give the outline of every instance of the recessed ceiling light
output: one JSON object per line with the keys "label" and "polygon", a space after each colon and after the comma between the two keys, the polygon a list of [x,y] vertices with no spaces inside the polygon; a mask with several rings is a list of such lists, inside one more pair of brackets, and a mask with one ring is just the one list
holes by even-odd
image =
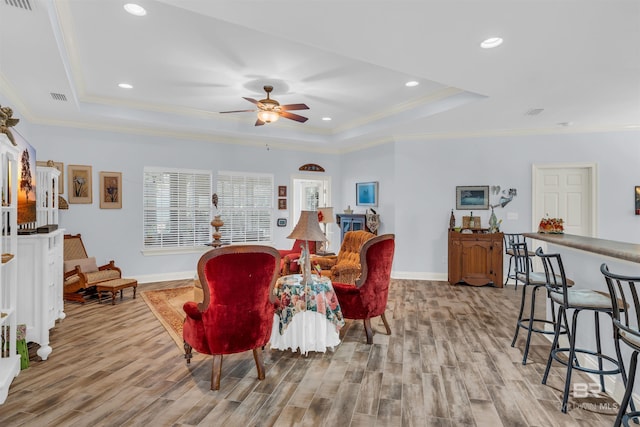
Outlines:
{"label": "recessed ceiling light", "polygon": [[137,4],[131,3],[129,3],[124,5],[124,9],[129,13],[136,16],[143,16],[147,13],[145,9],[141,6]]}
{"label": "recessed ceiling light", "polygon": [[125,89],[131,89],[134,87],[130,84],[126,83],[122,83],[118,84],[119,87]]}
{"label": "recessed ceiling light", "polygon": [[322,120],[325,121],[330,121],[333,119],[330,117],[322,117]]}
{"label": "recessed ceiling light", "polygon": [[419,82],[417,81],[409,81],[405,83],[405,86],[410,87],[414,87],[419,85]]}
{"label": "recessed ceiling light", "polygon": [[485,49],[489,49],[494,48],[499,46],[503,43],[503,39],[499,37],[494,37],[486,39],[482,42],[480,46]]}

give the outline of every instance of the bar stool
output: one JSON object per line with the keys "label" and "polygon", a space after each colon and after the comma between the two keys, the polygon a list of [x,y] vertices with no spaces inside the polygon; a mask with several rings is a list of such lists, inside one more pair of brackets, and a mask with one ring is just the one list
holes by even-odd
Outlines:
{"label": "bar stool", "polygon": [[[620,367],[622,378],[625,385],[625,391],[614,425],[618,427],[623,421],[625,426],[629,426],[629,420],[633,418],[636,423],[640,422],[640,411],[636,410],[632,399],[632,395],[635,379],[638,354],[640,350],[640,306],[639,297],[640,277],[631,277],[618,275],[610,272],[604,262],[601,266],[601,271],[605,278],[613,305],[614,336],[618,358],[621,362]],[[620,347],[620,340],[632,349],[628,378],[625,374]],[[631,306],[635,307],[635,315],[632,319],[631,311],[627,308]],[[630,403],[632,412],[625,413]],[[624,321],[620,314],[624,313]]]}
{"label": "bar stool", "polygon": [[[613,321],[613,306],[609,293],[586,289],[569,289],[563,265],[560,254],[544,254],[541,248],[537,248],[536,254],[543,262],[550,299],[559,306],[554,337],[543,378],[541,384],[546,384],[553,359],[567,367],[563,400],[561,410],[566,414],[571,381],[572,371],[575,369],[587,373],[599,375],[601,391],[605,392],[604,375],[612,375],[621,373],[619,361],[610,356],[603,354],[601,345],[599,319],[599,313],[605,313],[610,315]],[[589,310],[594,313],[595,325],[596,351],[575,347],[578,315],[582,310]],[[566,311],[574,309],[569,335],[569,347],[559,347],[558,342],[563,320],[565,329],[569,330]],[[598,369],[592,369],[580,365],[576,357],[577,353],[591,355],[596,357],[598,361]],[[603,365],[604,359],[616,367],[605,369]],[[559,356],[564,353],[568,353],[568,358],[565,360]]]}
{"label": "bar stool", "polygon": [[[544,288],[548,296],[549,292],[546,288],[547,280],[544,272],[535,272],[531,271],[531,260],[526,242],[522,243],[512,243],[512,249],[514,258],[515,274],[516,284],[518,281],[523,282],[521,302],[516,327],[511,346],[514,347],[517,340],[520,328],[527,330],[527,335],[523,357],[522,364],[526,365],[532,333],[555,334],[555,303],[551,299],[552,320],[543,319],[535,317],[536,295],[539,288]],[[530,298],[530,307],[527,315],[523,316],[524,309],[527,298],[527,289],[531,287]],[[544,324],[554,325],[553,329],[549,330],[544,329]],[[573,286],[574,282],[567,278],[567,286]],[[566,328],[561,328],[560,334],[567,334]],[[542,326],[537,328],[536,324]]]}
{"label": "bar stool", "polygon": [[[517,265],[518,260],[515,257],[512,246],[515,244],[526,243],[526,238],[520,233],[504,233],[503,235],[505,254],[509,256],[509,264],[507,269],[507,273],[504,285],[507,285],[508,279],[515,279],[515,289],[517,290],[518,281],[516,276],[517,276],[518,267],[521,272],[525,270],[522,267]],[[531,258],[535,256],[535,252],[529,251],[527,253],[527,258],[531,269],[532,265]],[[513,263],[513,271],[512,268],[512,261]]]}

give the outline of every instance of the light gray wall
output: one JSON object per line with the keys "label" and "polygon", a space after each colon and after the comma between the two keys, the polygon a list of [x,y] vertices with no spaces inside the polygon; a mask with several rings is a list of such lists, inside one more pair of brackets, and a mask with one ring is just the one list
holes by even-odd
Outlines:
{"label": "light gray wall", "polygon": [[[516,188],[519,194],[504,208],[495,208],[496,217],[503,220],[501,230],[507,232],[519,232],[532,231],[532,165],[555,163],[596,163],[598,170],[598,237],[640,244],[640,217],[634,214],[634,185],[640,185],[640,131],[611,133],[492,137],[413,141],[401,141],[345,155],[343,159],[343,189],[346,201],[353,204],[354,182],[364,180],[380,180],[380,197],[383,231],[396,233],[395,277],[447,279],[447,231],[451,209],[455,208],[455,186],[460,185],[499,185],[503,188]],[[482,216],[482,224],[488,224],[490,211],[474,211],[474,215]],[[468,215],[470,211],[454,211],[459,225],[462,215]],[[517,219],[507,219],[507,213],[517,214]],[[491,203],[496,203],[499,196],[491,196]]]}
{"label": "light gray wall", "polygon": [[[100,261],[114,258],[129,276],[169,275],[194,271],[199,254],[156,256],[141,255],[142,176],[143,166],[166,166],[212,170],[214,174],[220,170],[252,171],[274,173],[276,185],[291,185],[291,175],[299,174],[298,167],[306,163],[317,163],[324,166],[333,183],[332,202],[337,213],[349,206],[357,213],[365,213],[367,208],[355,206],[355,182],[379,181],[379,205],[376,209],[381,216],[380,233],[395,233],[397,246],[393,272],[396,277],[446,279],[447,263],[447,230],[450,212],[455,206],[455,185],[499,185],[503,188],[517,188],[518,196],[505,208],[496,208],[496,215],[503,220],[502,230],[508,232],[531,231],[531,164],[585,162],[595,162],[598,166],[598,237],[640,244],[640,217],[633,213],[633,193],[635,185],[640,185],[640,131],[606,133],[398,141],[342,155],[332,155],[282,150],[260,146],[235,145],[157,137],[20,124],[20,131],[36,147],[38,160],[52,160],[70,164],[92,165],[94,180],[94,203],[90,205],[71,205],[70,210],[60,212],[61,226],[71,233],[82,233],[89,251]],[[100,171],[119,171],[123,173],[123,210],[100,210],[97,198],[97,177]],[[286,237],[296,219],[289,218],[288,228],[274,228],[275,247],[286,248],[292,243]],[[486,225],[490,211],[475,211]],[[455,211],[458,223],[467,211]],[[509,212],[517,214],[518,220],[506,219]],[[332,224],[334,236],[338,236],[338,228]],[[335,237],[334,251],[339,243]]]}
{"label": "light gray wall", "polygon": [[[341,181],[338,155],[331,155],[275,149],[263,145],[253,146],[183,140],[144,135],[137,135],[32,125],[25,131],[20,130],[36,149],[37,159],[63,162],[66,168],[69,164],[92,165],[93,179],[93,204],[71,204],[69,210],[60,211],[60,226],[66,229],[66,233],[81,233],[88,252],[101,263],[113,259],[125,274],[131,277],[153,276],[180,277],[194,273],[200,253],[174,255],[142,256],[142,190],[143,170],[144,166],[160,166],[209,170],[215,175],[219,170],[270,173],[274,174],[276,187],[282,185],[290,186],[291,174],[302,174],[297,170],[302,164],[313,163],[321,164],[336,183]],[[123,172],[123,209],[99,209],[99,188],[98,177],[100,171]],[[296,221],[290,218],[286,229],[273,226],[275,248],[290,248],[293,242],[286,238]],[[337,203],[341,203],[339,191],[333,196]],[[291,207],[291,191],[289,187],[288,202]],[[65,197],[69,194],[65,182]],[[308,173],[317,178],[319,173]],[[276,217],[283,213],[276,210]],[[274,193],[274,206],[277,198]]]}

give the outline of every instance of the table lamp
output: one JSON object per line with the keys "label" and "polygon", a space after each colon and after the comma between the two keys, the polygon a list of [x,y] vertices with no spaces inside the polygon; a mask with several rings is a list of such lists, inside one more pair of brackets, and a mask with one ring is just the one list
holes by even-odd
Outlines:
{"label": "table lamp", "polygon": [[318,253],[320,255],[326,254],[329,250],[329,242],[327,238],[327,224],[335,222],[334,221],[333,207],[323,207],[318,209],[318,216],[319,222],[323,224],[325,240],[323,242],[321,249]]}
{"label": "table lamp", "polygon": [[317,212],[313,211],[302,211],[299,220],[291,233],[287,238],[302,240],[305,242],[300,256],[299,261],[303,276],[303,283],[306,285],[311,283],[311,266],[308,242],[308,240],[325,242],[325,237],[319,225],[318,216]]}

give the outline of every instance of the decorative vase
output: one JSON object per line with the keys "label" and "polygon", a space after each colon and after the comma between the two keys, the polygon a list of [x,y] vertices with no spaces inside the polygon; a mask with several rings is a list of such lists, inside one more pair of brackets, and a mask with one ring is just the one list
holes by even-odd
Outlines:
{"label": "decorative vase", "polygon": [[498,222],[492,206],[491,211],[491,215],[489,221],[489,229],[490,233],[494,233],[498,231]]}
{"label": "decorative vase", "polygon": [[220,215],[215,215],[213,220],[211,221],[211,225],[213,226],[215,230],[212,235],[213,239],[213,241],[211,245],[215,248],[219,247],[223,244],[222,243],[220,239],[222,235],[219,231],[219,228],[223,226],[224,224],[223,220],[221,219]]}

